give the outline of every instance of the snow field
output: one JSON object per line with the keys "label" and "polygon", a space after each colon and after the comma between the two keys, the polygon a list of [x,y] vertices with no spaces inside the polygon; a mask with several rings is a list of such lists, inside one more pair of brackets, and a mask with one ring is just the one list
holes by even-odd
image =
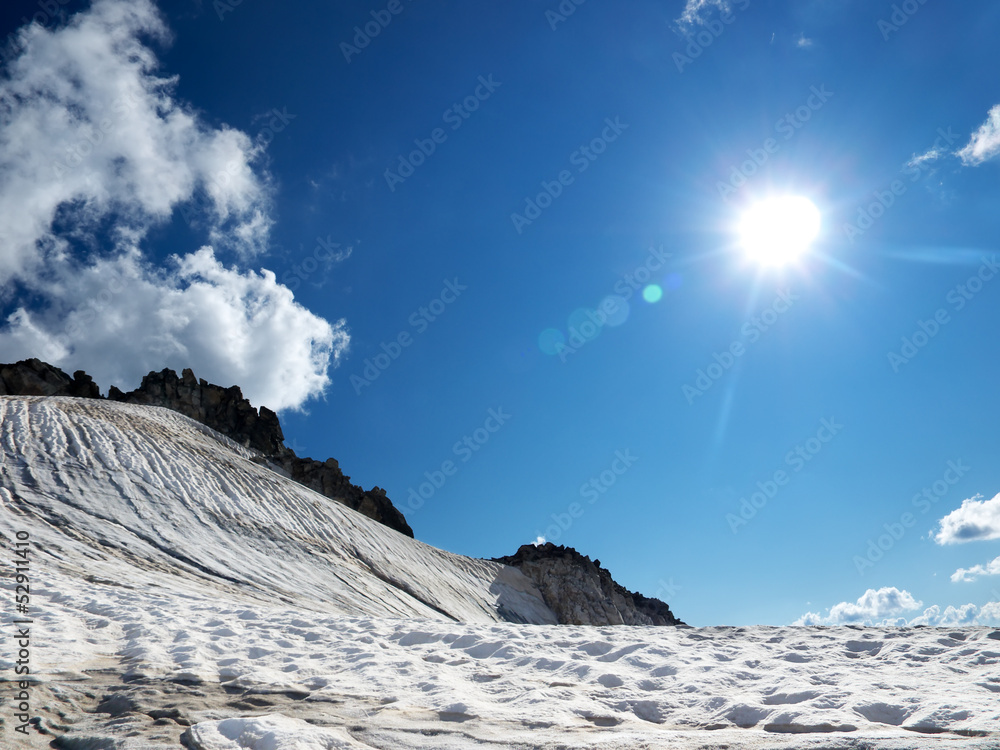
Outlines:
{"label": "snow field", "polygon": [[[65,399],[0,399],[0,539],[9,553],[12,529],[28,530],[32,540],[33,679],[53,692],[103,680],[101,689],[125,691],[130,685],[185,684],[208,695],[274,697],[274,704],[217,701],[192,713],[185,740],[195,750],[300,750],[348,748],[679,748],[1000,748],[1000,631],[989,628],[607,628],[552,626],[552,615],[520,572],[492,563],[453,555],[404,537],[298,485],[251,460],[254,455],[189,420],[165,410]],[[117,718],[80,739],[80,747],[138,748],[161,747],[116,734]],[[535,624],[501,622],[500,606]],[[10,674],[14,663],[0,653],[0,674]]]}

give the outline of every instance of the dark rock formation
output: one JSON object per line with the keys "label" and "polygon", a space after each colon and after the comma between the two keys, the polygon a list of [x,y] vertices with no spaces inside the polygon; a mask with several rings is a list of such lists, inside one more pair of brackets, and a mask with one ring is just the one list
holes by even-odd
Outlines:
{"label": "dark rock formation", "polygon": [[673,615],[666,603],[627,590],[615,582],[608,571],[570,547],[547,543],[537,546],[530,544],[522,546],[514,556],[494,558],[499,562],[519,568],[538,588],[546,604],[556,615],[560,624],[581,625],[645,625],[664,626],[685,624]]}
{"label": "dark rock formation", "polygon": [[[351,483],[333,458],[324,462],[299,457],[286,446],[277,414],[265,407],[255,409],[236,386],[225,388],[197,379],[191,369],[185,369],[180,377],[170,369],[147,374],[139,388],[126,394],[112,386],[107,399],[123,403],[164,407],[186,415],[260,454],[257,461],[287,473],[293,480],[412,538],[413,531],[379,486],[367,491]],[[683,625],[664,602],[628,591],[613,580],[609,572],[574,549],[549,543],[540,546],[524,545],[512,556],[495,560],[517,568],[532,581],[561,624],[584,625]],[[98,385],[83,371],[77,371],[72,378],[57,368],[34,358],[13,364],[0,364],[0,396],[62,396],[102,399]]]}
{"label": "dark rock formation", "polygon": [[100,398],[100,391],[90,376],[80,370],[75,373],[72,379],[59,369],[37,359],[30,359],[13,364],[0,364],[0,395],[51,396],[68,396],[84,398]]}
{"label": "dark rock formation", "polygon": [[377,486],[367,491],[351,483],[350,478],[342,473],[336,460],[332,458],[322,462],[308,458],[298,458],[291,450],[287,453],[271,459],[288,473],[292,479],[328,497],[332,498],[373,519],[410,537],[414,535],[404,516],[392,503],[388,498],[385,490]]}
{"label": "dark rock formation", "polygon": [[[264,463],[274,464],[289,474],[292,479],[381,523],[410,537],[414,536],[402,513],[394,507],[383,489],[375,487],[367,491],[351,483],[333,458],[323,462],[299,457],[284,445],[284,437],[277,415],[265,407],[255,409],[236,386],[225,388],[197,379],[191,369],[185,369],[180,377],[170,369],[145,375],[139,388],[126,394],[112,385],[107,400],[131,404],[165,407],[189,417],[225,435],[236,442],[260,453]],[[101,399],[100,390],[91,377],[78,370],[71,379],[59,369],[34,358],[11,365],[0,365],[0,395],[45,396],[66,396]]]}
{"label": "dark rock formation", "polygon": [[284,438],[277,415],[264,406],[258,411],[244,397],[239,386],[225,388],[195,378],[193,371],[185,368],[180,378],[173,370],[165,369],[160,372],[152,372],[144,377],[138,389],[125,394],[112,385],[107,399],[130,404],[160,406],[176,411],[212,428],[241,444],[269,456],[279,456],[291,451],[284,446]]}

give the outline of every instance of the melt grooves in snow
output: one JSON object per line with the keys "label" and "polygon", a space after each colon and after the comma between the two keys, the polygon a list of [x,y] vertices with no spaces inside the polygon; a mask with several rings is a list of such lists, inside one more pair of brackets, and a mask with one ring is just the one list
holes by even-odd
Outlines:
{"label": "melt grooves in snow", "polygon": [[[68,747],[177,748],[181,732],[194,750],[300,750],[348,748],[703,748],[1000,748],[1000,632],[986,628],[597,628],[547,625],[552,615],[518,571],[444,552],[404,537],[255,463],[253,454],[180,415],[156,408],[71,400],[0,397],[0,532],[9,553],[11,530],[28,530],[36,552],[32,562],[35,686],[60,713],[44,720]],[[184,722],[162,728],[164,684],[197,696],[182,712],[172,703],[166,714]],[[87,683],[105,702],[104,713],[66,696]],[[117,700],[133,708],[118,717],[106,713]],[[501,622],[500,608],[534,625]],[[0,674],[11,675],[13,663],[1,655]],[[155,731],[171,738],[157,745]]]}

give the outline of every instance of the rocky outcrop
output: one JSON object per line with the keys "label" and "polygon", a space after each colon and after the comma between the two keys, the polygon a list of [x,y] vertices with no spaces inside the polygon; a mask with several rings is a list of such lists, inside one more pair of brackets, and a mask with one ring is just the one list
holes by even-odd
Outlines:
{"label": "rocky outcrop", "polygon": [[351,483],[350,478],[342,473],[336,460],[331,458],[324,462],[317,461],[310,458],[300,458],[289,452],[272,460],[285,470],[292,479],[326,496],[330,497],[367,516],[410,537],[414,535],[404,516],[392,503],[388,498],[385,490],[377,486],[367,491]]}
{"label": "rocky outcrop", "polygon": [[91,377],[82,371],[75,372],[72,379],[59,369],[37,359],[31,359],[12,364],[0,364],[0,395],[49,396],[67,396],[83,398],[100,398],[100,390]]}
{"label": "rocky outcrop", "polygon": [[604,626],[609,625],[643,625],[664,626],[685,624],[673,615],[666,603],[629,591],[614,581],[608,571],[573,548],[546,543],[538,546],[530,544],[522,546],[514,556],[494,558],[499,562],[519,568],[538,588],[546,604],[556,615],[560,624]]}
{"label": "rocky outcrop", "polygon": [[113,386],[109,389],[108,400],[132,404],[164,407],[178,412],[212,428],[241,444],[269,456],[280,456],[291,451],[284,446],[284,438],[277,415],[265,407],[256,410],[244,396],[238,386],[225,388],[197,379],[191,369],[185,369],[179,378],[173,370],[165,369],[160,372],[152,372],[144,377],[139,389],[126,393]]}
{"label": "rocky outcrop", "polygon": [[[379,486],[367,491],[353,484],[332,458],[323,462],[300,457],[284,445],[284,437],[277,415],[265,407],[255,410],[237,385],[226,388],[197,379],[189,368],[179,376],[170,369],[147,374],[138,389],[126,393],[112,386],[107,400],[131,404],[164,407],[188,416],[259,454],[257,461],[287,474],[290,478],[411,538],[415,535],[403,516]],[[515,555],[494,560],[518,568],[535,586],[561,625],[683,625],[664,602],[628,591],[613,580],[609,572],[574,549],[550,544],[522,546]],[[13,364],[0,366],[0,396],[62,396],[101,399],[100,389],[86,373],[78,370],[71,378],[59,369],[34,358]]]}
{"label": "rocky outcrop", "polygon": [[[145,375],[139,388],[126,393],[113,386],[109,389],[108,400],[131,404],[164,407],[185,415],[219,432],[240,444],[260,453],[262,462],[277,466],[294,480],[383,524],[410,537],[414,535],[404,516],[391,502],[382,488],[375,487],[367,491],[351,483],[333,458],[324,462],[299,457],[284,445],[284,437],[277,414],[265,407],[254,408],[237,385],[226,388],[196,378],[191,369],[185,369],[179,377],[172,369]],[[59,369],[35,359],[0,366],[0,395],[43,396],[66,396],[101,399],[100,389],[86,373],[79,371],[71,378]]]}

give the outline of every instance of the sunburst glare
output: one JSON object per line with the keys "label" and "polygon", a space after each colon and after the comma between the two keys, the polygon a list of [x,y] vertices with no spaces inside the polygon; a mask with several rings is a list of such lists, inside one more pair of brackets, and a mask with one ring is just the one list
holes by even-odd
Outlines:
{"label": "sunburst glare", "polygon": [[767,199],[750,207],[742,217],[739,227],[740,244],[749,258],[763,265],[782,266],[794,261],[806,252],[818,235],[821,223],[821,215],[815,204],[807,198],[800,196],[782,196]]}

